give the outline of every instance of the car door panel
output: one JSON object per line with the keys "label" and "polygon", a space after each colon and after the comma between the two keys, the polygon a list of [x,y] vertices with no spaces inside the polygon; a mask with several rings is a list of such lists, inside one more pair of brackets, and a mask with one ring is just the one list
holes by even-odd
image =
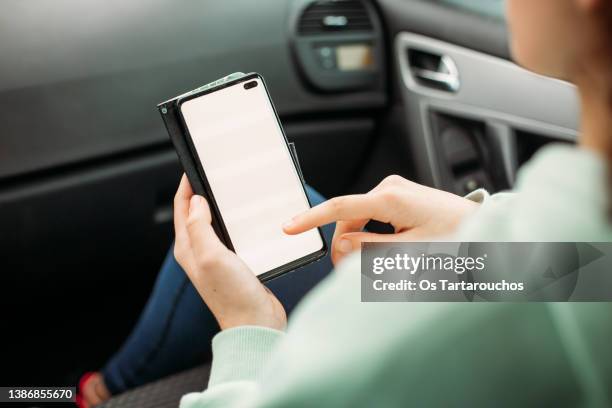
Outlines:
{"label": "car door panel", "polygon": [[[503,21],[499,18],[474,12],[472,3],[455,0],[427,2],[415,0],[378,0],[379,5],[389,24],[389,31],[394,43],[395,84],[401,95],[406,116],[405,143],[415,162],[419,181],[463,195],[480,186],[496,191],[512,187],[517,170],[535,151],[547,143],[554,141],[573,143],[577,139],[578,119],[578,103],[574,86],[564,82],[540,76],[527,71],[508,60],[507,29]],[[449,78],[448,70],[456,81],[457,89],[444,89],[444,84],[436,80]],[[422,61],[433,66],[430,70],[423,70]],[[467,4],[465,8],[456,8],[463,3]]]}

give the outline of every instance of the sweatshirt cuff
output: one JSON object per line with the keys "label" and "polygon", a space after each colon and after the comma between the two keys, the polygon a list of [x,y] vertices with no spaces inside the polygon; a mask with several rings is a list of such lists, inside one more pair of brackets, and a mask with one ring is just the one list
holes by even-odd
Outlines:
{"label": "sweatshirt cuff", "polygon": [[466,199],[470,200],[479,204],[483,204],[490,196],[489,192],[486,190],[482,188],[481,188],[472,192],[465,196]]}
{"label": "sweatshirt cuff", "polygon": [[222,331],[215,336],[212,341],[213,358],[209,382],[209,387],[231,381],[239,381],[244,380],[248,381],[257,380],[265,364],[269,359],[277,342],[284,336],[284,332],[269,328],[254,326],[241,326]]}

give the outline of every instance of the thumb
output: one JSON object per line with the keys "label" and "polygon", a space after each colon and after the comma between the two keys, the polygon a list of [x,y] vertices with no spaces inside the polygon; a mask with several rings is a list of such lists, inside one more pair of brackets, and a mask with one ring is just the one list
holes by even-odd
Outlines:
{"label": "thumb", "polygon": [[192,250],[197,253],[201,253],[213,252],[220,249],[226,249],[217,236],[211,225],[212,219],[210,209],[206,200],[201,196],[197,195],[193,195],[190,200],[189,213],[187,221],[187,230]]}
{"label": "thumb", "polygon": [[338,247],[350,252],[361,249],[361,243],[366,242],[404,242],[429,241],[433,239],[429,234],[424,233],[419,229],[416,228],[398,233],[390,234],[381,234],[366,232],[358,232],[346,233],[340,236]]}
{"label": "thumb", "polygon": [[381,234],[366,232],[351,232],[340,235],[337,247],[338,247],[338,251],[346,254],[361,249],[361,242],[384,242],[393,241],[394,234]]}

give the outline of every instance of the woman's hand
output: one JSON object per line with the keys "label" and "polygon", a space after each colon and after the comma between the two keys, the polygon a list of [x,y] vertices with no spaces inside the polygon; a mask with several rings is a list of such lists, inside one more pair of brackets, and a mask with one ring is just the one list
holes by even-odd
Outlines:
{"label": "woman's hand", "polygon": [[[336,264],[347,254],[360,248],[362,242],[408,241],[425,240],[452,233],[463,219],[478,208],[478,204],[456,195],[414,183],[396,175],[385,178],[377,187],[365,194],[342,196],[331,199],[295,217],[284,225],[284,231],[289,234],[296,234],[333,222],[337,222],[332,244],[332,261]],[[395,234],[379,234],[363,232],[363,228],[371,219],[390,224],[395,228]]]}
{"label": "woman's hand", "polygon": [[174,211],[175,237],[174,255],[217,320],[222,330],[243,325],[251,325],[267,327],[282,330],[286,325],[286,314],[283,307],[274,295],[265,287],[235,253],[226,248],[217,236],[211,225],[211,215],[207,201],[202,197],[194,194],[184,174],[174,200]]}

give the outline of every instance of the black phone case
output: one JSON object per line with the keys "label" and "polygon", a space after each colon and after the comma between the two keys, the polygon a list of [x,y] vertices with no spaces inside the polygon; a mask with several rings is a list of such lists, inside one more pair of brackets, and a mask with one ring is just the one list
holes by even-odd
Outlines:
{"label": "black phone case", "polygon": [[[222,80],[216,81],[213,86],[209,85],[159,104],[158,109],[161,115],[180,162],[194,192],[205,197],[210,205],[212,217],[212,227],[222,242],[230,249],[234,249],[213,194],[202,167],[199,162],[187,130],[183,122],[180,110],[180,104],[184,101],[242,82],[257,78],[261,80],[265,87],[263,77],[256,73],[250,73],[228,81],[222,82]],[[319,227],[318,229],[323,245],[321,250],[258,276],[261,281],[267,281],[274,278],[320,259],[327,254],[328,247]],[[299,163],[294,143],[288,142],[281,125],[281,129],[304,188],[305,181]],[[279,125],[280,121],[269,94],[268,94]]]}

